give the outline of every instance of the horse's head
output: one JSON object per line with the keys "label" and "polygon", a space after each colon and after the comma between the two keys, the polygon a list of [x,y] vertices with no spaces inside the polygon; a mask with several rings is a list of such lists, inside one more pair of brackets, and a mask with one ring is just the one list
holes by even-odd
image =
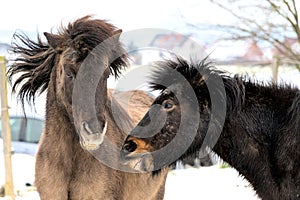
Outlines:
{"label": "horse's head", "polygon": [[[52,98],[61,112],[65,113],[71,124],[75,124],[75,129],[79,135],[81,146],[88,150],[97,149],[102,142],[107,129],[106,108],[108,99],[107,86],[107,79],[110,74],[117,76],[121,69],[126,66],[127,58],[125,51],[119,41],[121,30],[117,30],[114,26],[102,20],[95,20],[87,16],[76,21],[63,28],[56,34],[48,33],[44,33],[47,40],[48,44],[44,44],[40,41],[36,43],[29,41],[24,37],[19,37],[28,47],[27,52],[30,61],[30,55],[39,56],[40,61],[39,65],[34,69],[25,69],[34,75],[31,79],[40,79],[44,78],[48,82],[44,82],[48,88],[48,98]],[[35,51],[38,47],[46,49],[34,55]],[[19,53],[25,50],[20,48],[15,48],[15,52]],[[40,86],[35,85],[35,90]],[[30,82],[34,84],[34,80]],[[46,105],[50,107],[53,105]]]}
{"label": "horse's head", "polygon": [[[161,90],[161,94],[157,97],[147,113],[134,129],[130,133],[123,144],[121,155],[125,164],[138,171],[147,171],[156,170],[167,165],[171,164],[179,158],[186,150],[192,142],[197,131],[198,124],[197,119],[199,122],[198,102],[193,89],[188,79],[181,74],[184,73],[177,69],[180,64],[170,61],[168,62],[160,62],[158,68],[152,77],[152,87],[156,90]],[[178,148],[180,144],[184,146]],[[181,66],[185,67],[189,66]]]}
{"label": "horse's head", "polygon": [[108,99],[107,88],[107,80],[110,74],[118,75],[120,68],[125,66],[126,62],[125,52],[120,43],[119,38],[121,31],[104,21],[98,20],[90,20],[87,18],[83,18],[68,26],[65,32],[67,35],[67,40],[64,34],[60,35],[56,35],[45,33],[47,39],[49,44],[59,55],[55,73],[56,73],[56,93],[62,106],[66,111],[74,124],[79,135],[82,147],[89,150],[93,149],[97,149],[102,142],[107,129],[106,109]]}
{"label": "horse's head", "polygon": [[124,162],[132,168],[139,171],[152,171],[155,167],[154,158],[151,153],[161,149],[171,142],[176,135],[180,125],[181,117],[181,108],[177,98],[173,93],[168,90],[164,90],[162,94],[157,97],[150,109],[143,118],[138,124],[131,132],[126,139],[122,149],[122,155]]}
{"label": "horse's head", "polygon": [[[168,61],[159,63],[159,67],[152,78],[152,87],[156,90],[162,90],[161,94],[156,98],[153,104],[142,120],[138,124],[130,133],[123,144],[121,155],[125,163],[135,170],[142,171],[157,170],[165,166],[174,164],[178,160],[196,153],[200,151],[203,143],[203,147],[214,145],[217,140],[221,130],[225,112],[226,96],[223,81],[220,77],[221,72],[210,68],[210,63],[204,60],[198,64],[194,65],[188,63],[181,59],[175,61]],[[212,115],[213,110],[216,114]]]}
{"label": "horse's head", "polygon": [[199,115],[197,102],[195,96],[186,94],[184,97],[184,93],[190,89],[177,84],[174,84],[163,90],[161,94],[156,98],[149,110],[135,128],[130,133],[127,137],[122,148],[121,156],[125,164],[135,170],[144,172],[157,170],[168,165],[173,165],[190,147],[196,136],[199,123]]}

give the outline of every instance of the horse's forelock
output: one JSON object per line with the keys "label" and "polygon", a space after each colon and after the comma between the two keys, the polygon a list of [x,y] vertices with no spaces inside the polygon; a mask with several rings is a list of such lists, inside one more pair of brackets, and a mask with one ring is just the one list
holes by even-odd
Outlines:
{"label": "horse's forelock", "polygon": [[[224,71],[216,69],[206,58],[201,61],[197,63],[194,62],[190,63],[179,57],[174,60],[167,60],[160,62],[156,62],[156,69],[152,74],[150,78],[150,87],[154,90],[163,90],[172,85],[180,82],[183,78],[190,83],[191,86],[194,90],[197,96],[204,98],[211,99],[210,95],[211,89],[215,90],[214,94],[219,94],[218,99],[226,101],[228,110],[238,110],[242,105],[244,101],[244,90],[243,81],[241,77],[230,78]],[[218,80],[222,80],[223,84],[220,84]],[[176,77],[183,76],[180,78]],[[210,84],[208,88],[208,83]],[[222,92],[225,91],[226,93]]]}
{"label": "horse's forelock", "polygon": [[206,62],[206,59],[202,60],[201,62],[196,64],[194,63],[189,63],[181,57],[177,57],[173,60],[170,59],[168,60],[156,62],[156,68],[153,72],[150,77],[151,82],[150,83],[150,87],[155,90],[163,90],[173,84],[183,79],[187,80],[192,86],[196,86],[198,84],[198,80],[202,77],[210,75],[213,70],[211,70],[210,62]]}
{"label": "horse's forelock", "polygon": [[[61,34],[65,36],[67,41],[69,42],[68,46],[72,46],[78,53],[80,60],[84,60],[89,53],[97,49],[96,54],[100,54],[101,57],[103,54],[108,56],[110,60],[109,59],[112,74],[117,77],[123,68],[127,67],[128,63],[128,56],[123,46],[119,40],[119,31],[116,27],[104,20],[95,19],[91,19],[91,16],[86,16],[79,19],[74,22],[69,24],[66,29],[62,29],[63,31]],[[105,45],[102,44],[105,40]]]}

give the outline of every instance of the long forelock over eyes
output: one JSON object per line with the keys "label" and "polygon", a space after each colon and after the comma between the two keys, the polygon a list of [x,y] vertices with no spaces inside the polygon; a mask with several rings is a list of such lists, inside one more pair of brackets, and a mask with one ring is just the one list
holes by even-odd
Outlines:
{"label": "long forelock over eyes", "polygon": [[[122,69],[127,67],[128,63],[128,56],[123,46],[119,40],[119,36],[120,32],[116,27],[111,24],[107,23],[107,21],[103,20],[96,19],[92,20],[90,16],[86,16],[68,25],[67,29],[61,28],[60,34],[65,36],[70,43],[69,45],[73,47],[79,54],[79,59],[84,60],[88,54],[94,50],[96,54],[101,55],[105,52],[110,58],[109,62],[112,74],[118,77]],[[103,41],[107,42],[102,48]],[[108,45],[106,48],[106,44]]]}

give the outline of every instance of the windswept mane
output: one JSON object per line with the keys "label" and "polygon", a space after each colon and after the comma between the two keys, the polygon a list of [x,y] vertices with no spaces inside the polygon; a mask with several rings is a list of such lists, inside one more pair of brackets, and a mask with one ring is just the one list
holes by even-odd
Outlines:
{"label": "windswept mane", "polygon": [[[56,55],[54,49],[50,48],[48,44],[44,43],[38,35],[38,42],[34,41],[24,34],[20,33],[14,33],[14,41],[11,48],[12,53],[17,54],[17,56],[14,60],[8,71],[8,77],[11,82],[14,75],[20,73],[20,76],[14,81],[12,89],[15,93],[18,85],[22,84],[18,94],[20,100],[23,105],[26,99],[29,103],[31,98],[34,102],[35,95],[37,91],[44,92],[48,88],[48,84],[50,79],[50,75],[53,67],[55,63],[55,57]],[[22,44],[18,44],[19,41]]]}
{"label": "windswept mane", "polygon": [[93,19],[89,16],[87,16],[68,24],[68,26],[59,28],[57,35],[60,41],[59,48],[54,48],[46,42],[43,42],[39,36],[36,42],[29,38],[23,33],[15,33],[12,45],[11,52],[17,55],[9,69],[8,76],[10,81],[17,72],[22,74],[14,81],[13,88],[14,92],[20,83],[22,85],[19,91],[18,96],[24,106],[25,99],[29,102],[34,99],[37,92],[42,93],[48,88],[48,84],[50,80],[50,74],[57,63],[59,54],[69,47],[73,47],[82,62],[88,54],[102,42],[109,40],[111,45],[109,49],[101,49],[101,52],[105,52],[108,57],[109,55],[109,61],[112,75],[118,76],[122,68],[127,66],[127,55],[118,39],[118,35],[122,32],[117,28],[103,20]]}
{"label": "windswept mane", "polygon": [[[240,108],[244,100],[245,91],[242,78],[237,76],[233,78],[228,75],[227,76],[225,71],[219,70],[214,67],[212,62],[208,61],[207,58],[204,59],[198,63],[189,63],[185,60],[179,57],[174,60],[168,60],[160,62],[157,62],[157,68],[153,73],[150,78],[150,87],[155,90],[163,90],[173,84],[182,81],[173,73],[180,73],[190,84],[194,90],[197,96],[201,96],[207,99],[211,98],[210,97],[210,92],[207,86],[208,81],[215,94],[220,95],[217,99],[226,101],[228,110],[234,110]],[[221,79],[224,85],[220,85],[216,84],[214,80],[219,80]],[[226,93],[226,96],[222,95],[222,89],[225,89]]]}

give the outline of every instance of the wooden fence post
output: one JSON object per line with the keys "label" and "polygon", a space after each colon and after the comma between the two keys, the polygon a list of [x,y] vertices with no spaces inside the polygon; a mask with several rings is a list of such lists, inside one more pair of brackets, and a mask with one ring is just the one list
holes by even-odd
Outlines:
{"label": "wooden fence post", "polygon": [[13,200],[15,199],[14,188],[12,172],[11,151],[11,138],[10,125],[8,111],[7,89],[6,68],[6,60],[4,56],[0,56],[0,93],[1,101],[0,99],[1,107],[1,119],[2,127],[3,149],[4,154],[5,174],[5,193],[6,199]]}

